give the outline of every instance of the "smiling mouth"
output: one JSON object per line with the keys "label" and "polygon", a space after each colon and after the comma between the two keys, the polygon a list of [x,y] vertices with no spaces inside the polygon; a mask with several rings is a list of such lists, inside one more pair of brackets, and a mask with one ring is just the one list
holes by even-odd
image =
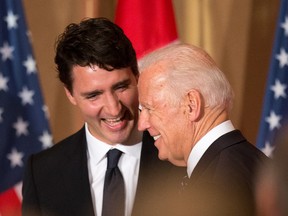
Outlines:
{"label": "smiling mouth", "polygon": [[160,135],[156,135],[158,136],[153,136],[153,138],[155,141],[162,136]]}
{"label": "smiling mouth", "polygon": [[126,124],[125,122],[128,122],[125,120],[128,120],[129,114],[126,110],[125,112],[121,112],[121,114],[116,117],[112,117],[102,118],[102,121],[108,126],[112,129],[119,129],[123,128]]}
{"label": "smiling mouth", "polygon": [[114,126],[120,123],[123,119],[123,117],[120,118],[120,117],[116,118],[104,119],[102,120],[107,124],[111,126]]}

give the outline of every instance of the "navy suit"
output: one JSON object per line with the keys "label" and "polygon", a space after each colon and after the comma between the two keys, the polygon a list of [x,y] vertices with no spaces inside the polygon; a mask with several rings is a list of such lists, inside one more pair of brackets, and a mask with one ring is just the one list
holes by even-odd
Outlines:
{"label": "navy suit", "polygon": [[[87,163],[87,146],[84,126],[81,130],[60,142],[49,149],[31,156],[28,160],[25,171],[23,185],[23,201],[22,208],[23,216],[39,215],[60,216],[93,216],[94,214],[89,181]],[[165,215],[168,210],[166,201],[168,197],[172,196],[168,187],[172,189],[178,175],[173,172],[179,172],[168,162],[163,162],[158,159],[158,153],[152,137],[146,132],[144,132],[141,156],[139,178],[133,211],[132,215],[138,216],[143,215]]]}
{"label": "navy suit", "polygon": [[206,151],[196,166],[188,182],[188,186],[185,190],[182,208],[182,215],[211,216],[250,216],[255,215],[255,208],[253,190],[254,192],[255,176],[258,169],[267,158],[264,154],[244,138],[240,131],[235,130],[218,138]]}

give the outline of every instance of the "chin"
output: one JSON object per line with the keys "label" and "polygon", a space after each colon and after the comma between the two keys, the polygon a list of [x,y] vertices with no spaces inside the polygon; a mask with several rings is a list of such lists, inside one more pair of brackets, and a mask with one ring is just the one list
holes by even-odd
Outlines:
{"label": "chin", "polygon": [[[158,157],[160,160],[167,161],[169,159],[167,158],[168,157],[162,154],[161,154],[160,150],[158,154]],[[159,150],[159,149],[158,149]]]}
{"label": "chin", "polygon": [[187,167],[187,163],[186,165],[185,161],[173,160],[168,159],[169,162],[178,167]]}
{"label": "chin", "polygon": [[121,144],[125,145],[126,141],[127,143],[128,138],[125,137],[125,138],[121,137],[121,138],[116,139],[118,138],[114,139],[113,138],[113,143],[116,144]]}

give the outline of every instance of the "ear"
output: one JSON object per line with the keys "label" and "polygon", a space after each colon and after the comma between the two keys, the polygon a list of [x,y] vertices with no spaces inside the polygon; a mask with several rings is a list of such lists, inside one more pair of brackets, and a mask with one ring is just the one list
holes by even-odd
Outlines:
{"label": "ear", "polygon": [[65,92],[67,97],[69,100],[73,105],[77,105],[75,98],[73,96],[69,90],[65,87],[64,88]]}
{"label": "ear", "polygon": [[188,111],[187,110],[189,120],[192,121],[197,121],[199,118],[201,114],[201,106],[202,104],[201,95],[198,91],[193,89],[188,92],[186,96],[186,103]]}

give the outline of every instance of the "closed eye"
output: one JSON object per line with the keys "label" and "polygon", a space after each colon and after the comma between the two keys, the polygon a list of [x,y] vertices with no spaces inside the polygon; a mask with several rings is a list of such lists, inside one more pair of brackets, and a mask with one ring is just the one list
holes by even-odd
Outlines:
{"label": "closed eye", "polygon": [[95,92],[91,92],[83,94],[83,97],[87,99],[95,99],[104,93],[100,91],[93,91]]}
{"label": "closed eye", "polygon": [[117,90],[121,90],[120,91],[128,89],[130,84],[131,84],[131,80],[129,79],[122,81],[114,85],[113,88],[115,91]]}
{"label": "closed eye", "polygon": [[143,105],[139,105],[139,107],[138,108],[140,112],[144,111],[148,111],[149,113],[153,110],[152,109]]}
{"label": "closed eye", "polygon": [[114,89],[119,90],[124,90],[128,88],[128,85],[123,84],[118,86]]}

